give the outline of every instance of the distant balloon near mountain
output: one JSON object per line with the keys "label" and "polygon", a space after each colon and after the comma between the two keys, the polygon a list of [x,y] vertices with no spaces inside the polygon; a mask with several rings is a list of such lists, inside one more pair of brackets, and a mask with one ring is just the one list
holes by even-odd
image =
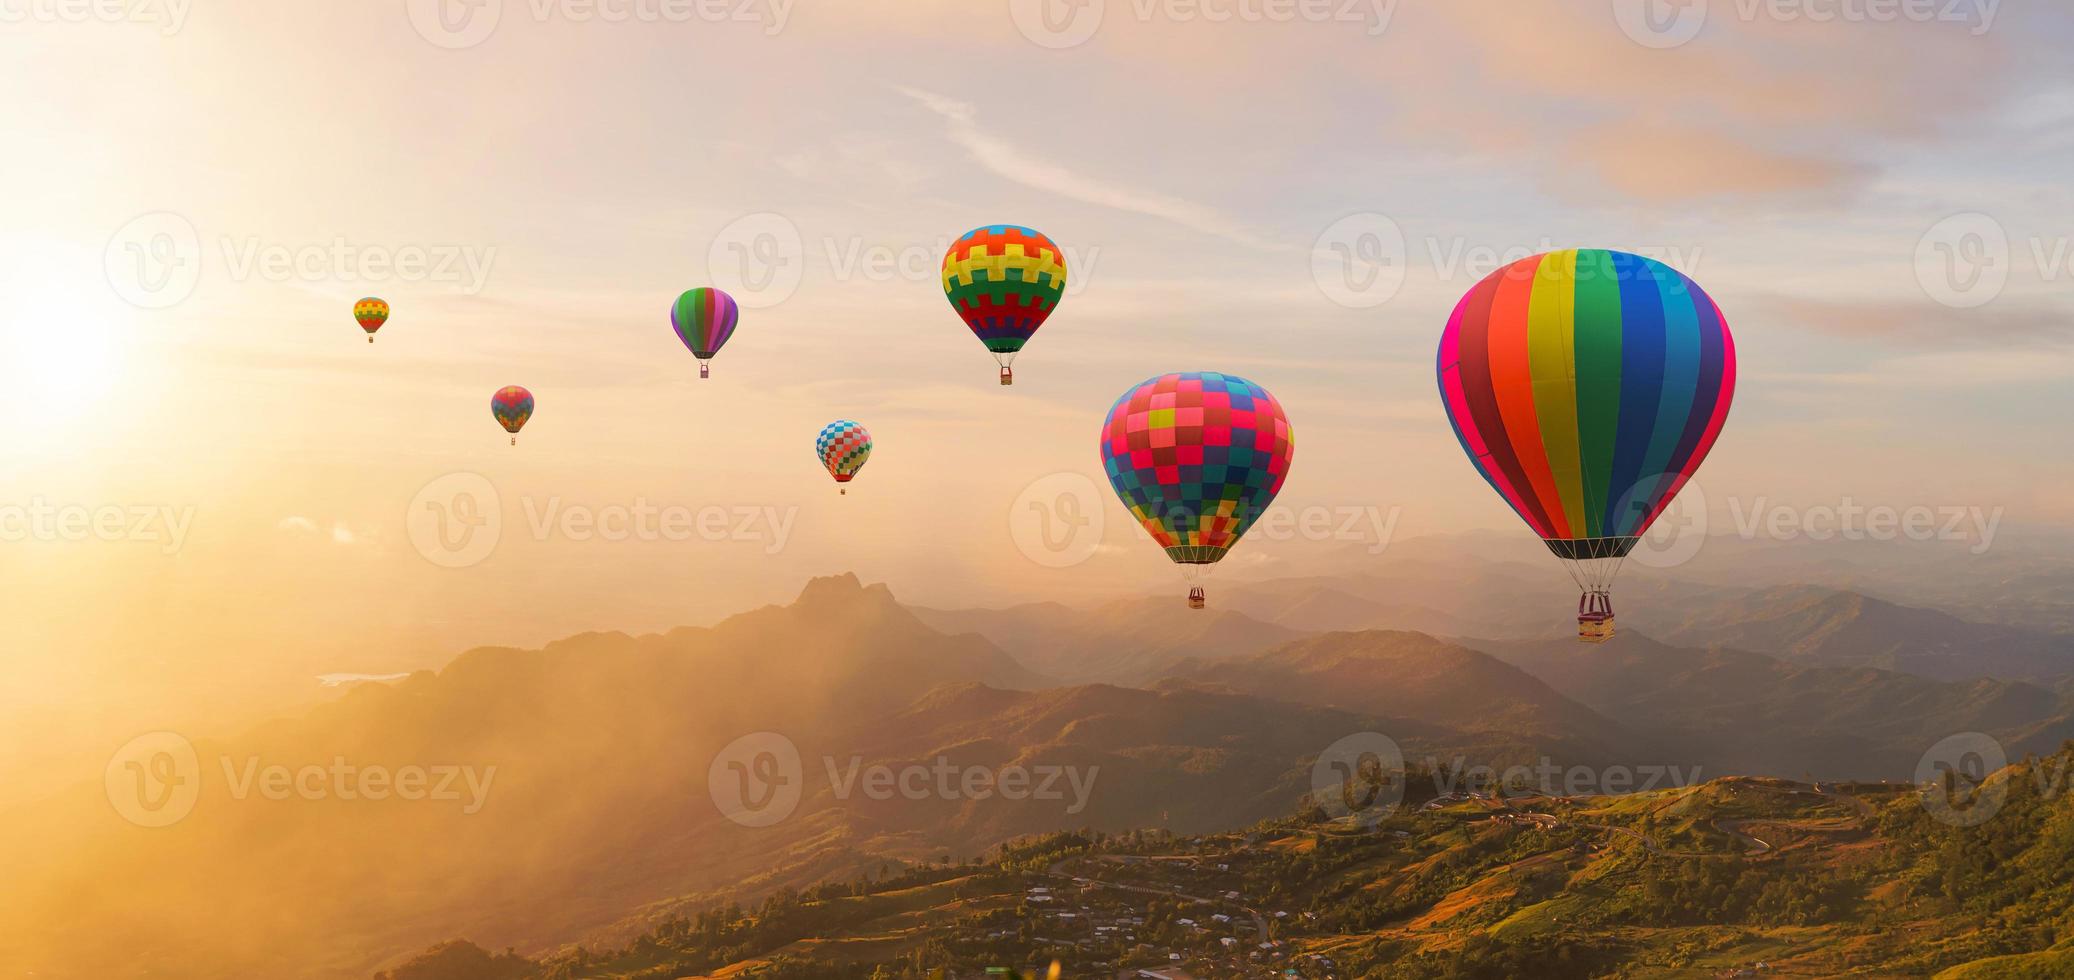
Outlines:
{"label": "distant balloon near mountain", "polygon": [[1567,565],[1580,589],[1580,638],[1601,642],[1614,632],[1609,588],[1621,562],[1708,455],[1728,416],[1736,380],[1736,347],[1720,308],[1693,280],[1658,261],[1623,252],[1584,248],[1534,255],[1502,268],[1473,287],[1457,306],[1439,343],[1437,373],[1442,401],[1459,441],[1482,477]]}
{"label": "distant balloon near mountain", "polygon": [[[816,440],[816,455],[838,484],[845,484],[851,481],[868,459],[874,445],[869,432],[859,423],[848,420],[836,420],[823,427]],[[846,495],[846,486],[838,491]]]}
{"label": "distant balloon near mountain", "polygon": [[710,287],[698,287],[682,293],[673,305],[671,311],[672,326],[680,340],[698,359],[701,379],[709,376],[709,362],[728,341],[738,325],[740,312],[737,302],[724,291]]}
{"label": "distant balloon near mountain", "polygon": [[[1100,446],[1104,469],[1115,492],[1143,528],[1191,578],[1222,559],[1273,501],[1286,479],[1293,457],[1293,430],[1279,402],[1265,389],[1243,378],[1214,372],[1183,372],[1156,376],[1128,390],[1116,401],[1103,425]],[[1203,608],[1203,588],[1190,589],[1190,607]]]}
{"label": "distant balloon near mountain", "polygon": [[517,433],[523,428],[534,412],[535,403],[534,396],[526,388],[516,385],[503,387],[493,395],[491,406],[494,418],[512,435],[511,444],[515,446]]}
{"label": "distant balloon near mountain", "polygon": [[1067,273],[1063,252],[1046,236],[1030,228],[1013,225],[993,225],[974,229],[953,243],[942,263],[942,283],[948,301],[974,334],[994,356],[1000,368],[1000,384],[1012,384],[1012,360],[1055,309],[1063,295]]}
{"label": "distant balloon near mountain", "polygon": [[390,306],[386,301],[373,297],[359,299],[354,305],[353,312],[356,321],[366,333],[369,344],[374,343],[374,335],[385,323],[390,314]]}

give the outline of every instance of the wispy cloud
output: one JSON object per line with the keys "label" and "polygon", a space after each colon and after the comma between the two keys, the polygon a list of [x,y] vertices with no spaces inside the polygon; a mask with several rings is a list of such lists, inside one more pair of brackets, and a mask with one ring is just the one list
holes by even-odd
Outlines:
{"label": "wispy cloud", "polygon": [[953,98],[897,84],[894,89],[942,118],[947,124],[948,138],[994,174],[1032,188],[1087,203],[1166,220],[1188,228],[1251,247],[1280,251],[1290,250],[1292,246],[1258,236],[1233,219],[1212,208],[1175,197],[1115,185],[1044,160],[1024,149],[983,131],[977,124],[975,106]]}

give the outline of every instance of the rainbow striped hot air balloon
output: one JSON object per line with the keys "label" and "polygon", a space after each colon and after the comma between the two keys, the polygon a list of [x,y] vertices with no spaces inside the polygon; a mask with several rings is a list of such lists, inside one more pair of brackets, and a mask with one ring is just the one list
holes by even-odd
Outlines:
{"label": "rainbow striped hot air balloon", "polygon": [[384,325],[390,314],[390,305],[380,298],[367,297],[359,300],[354,304],[353,314],[357,322],[367,334],[367,340],[371,345],[374,341],[374,335]]}
{"label": "rainbow striped hot air balloon", "polygon": [[942,285],[951,306],[998,361],[1001,385],[1012,384],[1011,361],[1055,309],[1064,292],[1067,272],[1063,253],[1048,237],[1030,228],[1013,225],[994,225],[974,229],[953,243],[942,262]]}
{"label": "rainbow striped hot air balloon", "polygon": [[493,395],[491,406],[494,418],[511,434],[511,444],[515,446],[516,436],[533,414],[535,403],[533,395],[524,387],[514,385],[502,388]]}
{"label": "rainbow striped hot air balloon", "polygon": [[682,293],[673,305],[671,311],[671,323],[679,339],[699,361],[700,378],[709,377],[709,361],[732,336],[739,319],[739,307],[735,300],[725,292],[711,287],[698,287]]}
{"label": "rainbow striped hot air balloon", "polygon": [[[1273,500],[1284,483],[1293,457],[1293,430],[1277,399],[1263,388],[1242,378],[1213,372],[1183,372],[1155,376],[1125,392],[1112,407],[1103,426],[1100,446],[1104,469],[1116,493],[1142,527],[1188,574],[1221,560]],[[1190,589],[1190,606],[1201,609],[1205,601],[1202,588]]]}
{"label": "rainbow striped hot air balloon", "polygon": [[1482,476],[1569,567],[1580,588],[1580,636],[1597,642],[1613,635],[1610,584],[1621,562],[1707,456],[1722,429],[1733,398],[1736,373],[1735,344],[1719,307],[1693,280],[1657,261],[1618,251],[1587,249],[1551,252],[1516,261],[1479,282],[1458,304],[1441,339],[1436,366],[1442,401],[1460,442]]}
{"label": "rainbow striped hot air balloon", "polygon": [[[850,420],[836,420],[823,427],[816,440],[816,455],[838,484],[847,484],[869,459],[873,446],[872,439],[868,431],[858,423]],[[846,486],[838,491],[846,495]]]}

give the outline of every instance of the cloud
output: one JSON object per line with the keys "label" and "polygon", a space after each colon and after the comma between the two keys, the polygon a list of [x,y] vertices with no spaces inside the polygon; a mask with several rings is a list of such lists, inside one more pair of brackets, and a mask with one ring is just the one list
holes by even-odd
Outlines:
{"label": "cloud", "polygon": [[300,536],[327,537],[335,544],[345,546],[353,545],[357,540],[357,536],[349,527],[339,522],[334,522],[328,532],[323,529],[318,522],[305,516],[292,515],[280,519],[276,525],[276,529]]}
{"label": "cloud", "polygon": [[2050,304],[2011,297],[1974,309],[1953,309],[1930,301],[1825,299],[1773,294],[1756,300],[1763,309],[1797,326],[1840,337],[1889,342],[1906,346],[1957,349],[1998,349],[2074,342],[2074,313]]}
{"label": "cloud", "polygon": [[1211,208],[1174,197],[1114,185],[1043,160],[1028,151],[982,131],[976,123],[976,108],[971,104],[915,88],[897,85],[892,88],[944,119],[949,138],[989,172],[1031,188],[1086,203],[1157,218],[1244,245],[1271,250],[1286,250],[1289,246],[1257,236],[1232,219]]}

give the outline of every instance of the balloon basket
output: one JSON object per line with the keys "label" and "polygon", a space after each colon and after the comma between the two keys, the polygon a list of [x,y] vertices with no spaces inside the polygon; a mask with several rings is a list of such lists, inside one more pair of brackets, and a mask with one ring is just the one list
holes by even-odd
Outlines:
{"label": "balloon basket", "polygon": [[704,379],[709,378],[709,365],[703,362],[701,362],[699,366],[699,378]]}
{"label": "balloon basket", "polygon": [[1013,379],[1012,371],[1008,366],[1003,366],[1000,370],[1000,378],[999,383],[1004,386],[1013,385]]}
{"label": "balloon basket", "polygon": [[373,345],[375,337],[370,333],[367,337],[367,342]]}
{"label": "balloon basket", "polygon": [[510,445],[515,446],[516,442],[516,438],[514,434],[510,440]]}
{"label": "balloon basket", "polygon": [[1206,596],[1203,588],[1191,588],[1187,600],[1189,608],[1199,610],[1206,607]]}
{"label": "balloon basket", "polygon": [[839,487],[839,495],[847,495],[847,487]]}
{"label": "balloon basket", "polygon": [[1615,616],[1610,603],[1610,596],[1603,592],[1586,593],[1580,598],[1578,620],[1578,635],[1581,642],[1592,643],[1601,643],[1612,638],[1616,632]]}

